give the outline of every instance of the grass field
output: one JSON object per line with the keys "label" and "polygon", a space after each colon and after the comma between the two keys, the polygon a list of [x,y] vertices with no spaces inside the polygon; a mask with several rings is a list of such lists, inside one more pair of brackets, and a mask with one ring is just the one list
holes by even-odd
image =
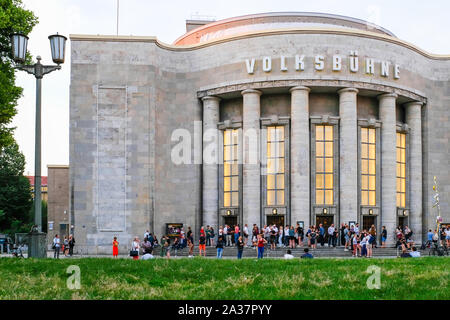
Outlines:
{"label": "grass field", "polygon": [[[417,259],[335,259],[289,260],[267,259],[259,261],[253,259],[233,260],[220,260],[199,258],[189,259],[158,259],[147,261],[134,261],[129,259],[89,258],[79,259],[43,260],[0,258],[0,300],[7,299],[233,299],[394,299],[450,299],[450,258],[425,257]],[[77,290],[68,290],[66,283],[70,275],[66,271],[69,265],[77,265],[80,269],[81,288]],[[371,264],[381,268],[380,289],[368,289],[366,283],[371,274],[365,272]]]}

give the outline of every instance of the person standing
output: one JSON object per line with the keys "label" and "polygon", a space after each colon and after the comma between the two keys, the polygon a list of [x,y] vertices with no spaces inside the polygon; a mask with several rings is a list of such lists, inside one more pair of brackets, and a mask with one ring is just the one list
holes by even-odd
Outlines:
{"label": "person standing", "polygon": [[73,249],[75,244],[75,240],[72,234],[71,236],[70,234],[69,239],[69,255],[72,256],[73,254]]}
{"label": "person standing", "polygon": [[339,230],[336,228],[335,227],[333,234],[333,244],[332,242],[333,247],[337,247],[336,246],[339,241]]}
{"label": "person standing", "polygon": [[293,226],[290,226],[288,233],[289,235],[289,248],[290,248],[294,249],[295,247],[295,231]]}
{"label": "person standing", "polygon": [[334,234],[335,228],[334,229],[334,224],[330,224],[332,225],[328,228],[328,247],[331,247],[333,243]]}
{"label": "person standing", "polygon": [[258,259],[262,259],[263,257],[264,251],[264,247],[267,242],[264,238],[262,234],[260,234],[259,233],[257,242],[258,252]]}
{"label": "person standing", "polygon": [[63,246],[63,253],[65,257],[67,257],[69,249],[69,241],[67,237],[67,236],[64,237]]}
{"label": "person standing", "polygon": [[235,245],[236,245],[240,235],[240,229],[238,223],[236,226],[235,224],[234,233],[234,239]]}
{"label": "person standing", "polygon": [[322,247],[324,246],[325,238],[325,229],[322,224],[319,224],[319,235],[318,239]]}
{"label": "person standing", "polygon": [[213,227],[211,225],[210,227],[210,240],[211,246],[214,246],[215,236],[215,232]]}
{"label": "person standing", "polygon": [[54,255],[54,259],[55,258],[59,259],[60,245],[60,237],[59,239],[58,234],[56,234],[53,240]]}
{"label": "person standing", "polygon": [[201,233],[199,239],[199,256],[202,256],[202,252],[203,252],[203,256],[207,257],[206,256],[206,238],[204,233]]}
{"label": "person standing", "polygon": [[219,236],[218,240],[216,245],[217,253],[216,257],[219,259],[223,258],[222,257],[223,251],[223,245],[224,247],[223,241],[223,237],[221,236]]}
{"label": "person standing", "polygon": [[244,243],[247,247],[248,246],[249,232],[248,226],[246,223],[244,226],[243,233],[244,239]]}
{"label": "person standing", "polygon": [[375,225],[372,225],[369,231],[370,236],[369,243],[372,249],[373,247],[377,248],[376,235],[377,234],[376,231]]}
{"label": "person standing", "polygon": [[191,242],[194,243],[193,236],[193,235],[190,225],[188,228],[187,235],[187,239],[190,239]]}
{"label": "person standing", "polygon": [[350,230],[348,229],[348,225],[345,225],[343,233],[344,233],[344,240],[345,238],[344,247],[344,251],[348,251],[348,247],[350,246]]}
{"label": "person standing", "polygon": [[132,243],[132,251],[134,251],[136,252],[134,256],[133,254],[133,260],[138,260],[139,258],[139,252],[140,246],[138,237],[135,237]]}
{"label": "person standing", "polygon": [[211,245],[210,238],[210,228],[208,224],[206,227],[205,235],[206,233],[206,246],[210,246]]}
{"label": "person standing", "polygon": [[387,235],[387,231],[385,226],[382,226],[381,238],[381,242],[382,248],[385,248],[386,244]]}
{"label": "person standing", "polygon": [[245,243],[242,236],[239,236],[239,237],[236,243],[237,251],[237,259],[242,259],[243,252],[245,244]]}
{"label": "person standing", "polygon": [[187,241],[188,244],[187,244],[189,248],[189,252],[188,256],[189,258],[193,257],[194,244],[193,243],[189,238]]}
{"label": "person standing", "polygon": [[117,237],[114,237],[113,240],[112,244],[113,246],[113,258],[118,258],[118,250],[119,242],[117,241]]}

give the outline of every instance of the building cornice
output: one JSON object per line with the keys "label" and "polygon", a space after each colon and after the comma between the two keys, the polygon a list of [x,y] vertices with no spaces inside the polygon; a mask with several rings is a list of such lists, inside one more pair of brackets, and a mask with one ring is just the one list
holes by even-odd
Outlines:
{"label": "building cornice", "polygon": [[450,55],[432,54],[410,43],[391,36],[373,32],[361,30],[351,30],[340,28],[316,28],[311,27],[307,28],[289,28],[266,30],[243,33],[206,42],[197,44],[180,46],[163,43],[153,36],[124,36],[102,35],[92,35],[70,34],[71,41],[89,41],[112,42],[143,42],[154,43],[159,47],[166,50],[175,51],[190,51],[232,41],[257,37],[268,36],[291,34],[329,34],[360,37],[378,40],[388,42],[399,45],[416,52],[429,59],[438,60],[450,60]]}

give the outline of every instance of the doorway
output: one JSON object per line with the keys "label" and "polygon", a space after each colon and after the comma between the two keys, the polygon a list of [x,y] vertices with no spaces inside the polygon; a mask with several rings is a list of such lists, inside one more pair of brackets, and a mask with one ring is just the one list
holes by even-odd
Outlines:
{"label": "doorway", "polygon": [[237,217],[235,216],[225,216],[224,219],[224,225],[228,225],[233,231],[234,233],[234,228],[237,224]]}
{"label": "doorway", "polygon": [[407,217],[398,217],[398,226],[400,226],[403,231],[403,229],[407,224],[408,226],[408,221]]}
{"label": "doorway", "polygon": [[285,224],[284,215],[268,215],[266,221],[267,219],[267,225],[272,225],[274,224],[278,226],[285,226]]}
{"label": "doorway", "polygon": [[369,231],[372,225],[374,225],[376,226],[375,216],[363,216],[362,221],[362,230],[364,230]]}
{"label": "doorway", "polygon": [[334,216],[331,216],[319,215],[317,216],[316,217],[316,227],[319,227],[319,224],[323,224],[322,225],[325,230],[327,235],[327,230],[334,222]]}

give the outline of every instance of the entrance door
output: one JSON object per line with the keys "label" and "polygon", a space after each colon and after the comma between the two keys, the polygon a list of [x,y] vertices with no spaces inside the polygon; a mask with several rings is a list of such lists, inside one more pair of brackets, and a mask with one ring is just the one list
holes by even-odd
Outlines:
{"label": "entrance door", "polygon": [[319,223],[320,225],[321,223],[325,230],[326,235],[327,233],[328,227],[330,227],[334,222],[334,217],[332,216],[319,215],[321,216],[316,216],[316,227],[319,227]]}
{"label": "entrance door", "polygon": [[398,227],[399,225],[402,229],[407,225],[408,221],[407,223],[407,217],[398,217]]}
{"label": "entrance door", "polygon": [[284,226],[284,215],[268,215],[267,218],[267,225],[272,225],[274,224],[278,226]]}
{"label": "entrance door", "polygon": [[237,223],[237,217],[235,216],[228,216],[224,217],[224,226],[225,224],[229,226],[233,231],[234,233],[234,228]]}
{"label": "entrance door", "polygon": [[375,220],[375,216],[363,216],[362,230],[364,230],[369,231],[372,225],[375,225],[376,227]]}

